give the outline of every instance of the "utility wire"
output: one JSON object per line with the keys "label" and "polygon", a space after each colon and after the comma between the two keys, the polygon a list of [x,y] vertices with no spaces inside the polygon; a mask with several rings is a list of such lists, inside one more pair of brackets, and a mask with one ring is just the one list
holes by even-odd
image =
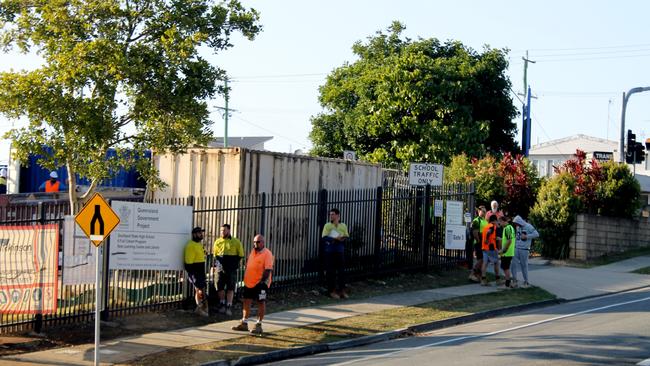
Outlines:
{"label": "utility wire", "polygon": [[300,146],[308,146],[311,144],[305,144],[305,141],[301,142],[289,137],[278,134],[277,132],[261,126],[255,123],[236,115],[233,115],[233,118],[239,119],[239,120],[259,129],[264,130],[273,134],[288,141],[293,142],[299,145]]}

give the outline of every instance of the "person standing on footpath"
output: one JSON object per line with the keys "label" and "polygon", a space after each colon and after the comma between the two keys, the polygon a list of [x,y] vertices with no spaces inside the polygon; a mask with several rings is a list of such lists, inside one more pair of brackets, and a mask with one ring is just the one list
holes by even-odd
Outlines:
{"label": "person standing on footpath", "polygon": [[344,269],[344,258],[345,244],[349,236],[347,225],[340,221],[340,211],[336,208],[332,208],[329,213],[330,222],[326,223],[323,228],[322,237],[325,253],[327,289],[330,297],[336,299],[349,297],[345,290]]}
{"label": "person standing on footpath", "polygon": [[263,235],[256,235],[254,238],[254,248],[251,252],[246,263],[244,282],[245,286],[243,292],[243,316],[241,322],[230,329],[240,331],[248,331],[248,318],[250,314],[251,304],[253,300],[257,301],[258,309],[258,318],[254,329],[249,330],[251,333],[260,335],[263,331],[262,326],[262,322],[265,314],[267,293],[271,283],[274,260],[273,256],[270,250],[265,247],[265,240]]}
{"label": "person standing on footpath", "polygon": [[534,226],[524,220],[521,216],[518,215],[512,220],[516,228],[516,235],[515,254],[511,268],[512,276],[516,286],[517,282],[517,268],[520,267],[524,281],[522,287],[530,287],[528,275],[528,261],[532,239],[538,238],[539,234]]}
{"label": "person standing on footpath", "polygon": [[497,242],[497,219],[496,215],[491,215],[488,220],[489,224],[484,227],[482,234],[482,251],[483,261],[482,266],[481,285],[488,286],[489,284],[486,276],[487,268],[490,263],[494,264],[494,271],[497,284],[499,283],[499,261],[497,251],[498,251]]}
{"label": "person standing on footpath", "polygon": [[473,244],[474,254],[476,258],[476,262],[473,267],[470,271],[469,280],[476,282],[480,282],[481,276],[482,261],[483,259],[482,248],[481,244],[482,240],[482,232],[484,228],[488,223],[485,218],[486,212],[486,208],[483,206],[479,206],[477,209],[477,217],[474,218],[472,222],[471,227],[473,239]]}
{"label": "person standing on footpath", "polygon": [[511,288],[511,271],[510,271],[512,259],[515,254],[515,242],[516,236],[514,227],[510,224],[509,219],[505,214],[499,219],[499,223],[503,230],[502,234],[501,249],[499,252],[501,264],[501,268],[504,272],[505,276],[505,288]]}
{"label": "person standing on footpath", "polygon": [[219,313],[224,313],[228,316],[232,316],[232,305],[236,284],[237,274],[241,261],[244,256],[244,251],[243,246],[239,240],[231,236],[230,224],[223,224],[220,231],[221,237],[216,239],[213,245],[214,267],[218,276],[217,283],[217,287],[219,302]]}
{"label": "person standing on footpath", "polygon": [[499,210],[499,205],[497,201],[495,200],[494,200],[490,202],[491,210],[487,212],[486,216],[486,220],[490,221],[489,220],[490,216],[495,215],[498,220],[502,215],[503,217],[503,212]]}
{"label": "person standing on footpath", "polygon": [[209,316],[208,309],[208,304],[207,297],[205,293],[206,288],[205,261],[206,256],[202,242],[204,235],[204,230],[200,227],[195,227],[192,231],[192,239],[186,245],[184,249],[184,266],[188,276],[188,281],[194,286],[195,300],[197,306],[195,311],[200,315],[205,317]]}

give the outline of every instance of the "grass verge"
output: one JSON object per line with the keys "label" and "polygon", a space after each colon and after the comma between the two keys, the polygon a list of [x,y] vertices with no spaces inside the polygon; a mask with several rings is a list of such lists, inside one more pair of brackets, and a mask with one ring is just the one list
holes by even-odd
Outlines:
{"label": "grass verge", "polygon": [[650,266],[648,267],[646,267],[638,269],[631,272],[634,273],[641,274],[650,275]]}
{"label": "grass verge", "polygon": [[196,365],[206,362],[221,359],[231,359],[278,350],[349,339],[406,327],[412,325],[521,304],[553,299],[553,295],[539,288],[508,290],[507,294],[501,291],[493,293],[460,297],[417,305],[393,309],[320,323],[304,327],[286,329],[259,337],[246,336],[229,340],[170,350],[162,353],[151,355],[133,362],[128,365],[154,365],[158,366],[179,365]]}

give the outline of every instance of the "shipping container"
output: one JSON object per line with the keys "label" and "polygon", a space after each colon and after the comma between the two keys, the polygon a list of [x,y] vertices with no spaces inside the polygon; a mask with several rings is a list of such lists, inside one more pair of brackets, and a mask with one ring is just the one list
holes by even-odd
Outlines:
{"label": "shipping container", "polygon": [[335,190],[373,188],[382,186],[382,170],[381,165],[349,160],[314,157],[284,153],[252,150],[235,147],[233,148],[200,148],[190,149],[184,154],[172,154],[154,155],[153,161],[167,187],[152,193],[155,198],[206,197],[271,193],[310,192],[322,189]]}
{"label": "shipping container", "polygon": [[[30,155],[25,163],[11,159],[8,166],[7,189],[7,193],[25,193],[38,192],[41,184],[49,178],[50,171],[41,167],[37,161],[42,157],[39,155]],[[146,188],[146,183],[135,169],[127,170],[121,169],[110,179],[103,180],[99,183],[99,187],[127,188],[137,188],[142,189]],[[68,176],[66,167],[61,167],[57,170],[59,180],[67,184]],[[81,179],[77,176],[77,184],[81,186],[89,185],[90,181],[85,178]],[[109,149],[106,156],[111,157],[116,155],[115,149]],[[146,158],[151,160],[151,153],[147,151]]]}

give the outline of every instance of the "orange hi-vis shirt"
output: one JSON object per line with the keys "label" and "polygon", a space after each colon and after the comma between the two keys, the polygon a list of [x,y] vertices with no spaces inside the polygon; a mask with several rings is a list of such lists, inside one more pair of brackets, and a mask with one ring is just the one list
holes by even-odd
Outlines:
{"label": "orange hi-vis shirt", "polygon": [[[497,228],[496,224],[489,224],[484,227],[482,234],[482,250],[484,251],[493,250],[497,250],[496,240],[497,232]],[[489,229],[493,227],[492,233],[488,234]],[[490,249],[490,244],[492,245],[492,249]]]}
{"label": "orange hi-vis shirt", "polygon": [[[273,269],[274,258],[270,250],[265,247],[262,251],[258,252],[254,249],[251,252],[247,260],[244,278],[244,283],[246,287],[253,288],[261,281],[264,271],[268,269],[271,270]],[[269,286],[271,282],[271,276],[269,276]]]}
{"label": "orange hi-vis shirt", "polygon": [[48,180],[45,184],[45,192],[59,192],[60,181],[57,181],[54,183],[50,183],[52,182]]}

